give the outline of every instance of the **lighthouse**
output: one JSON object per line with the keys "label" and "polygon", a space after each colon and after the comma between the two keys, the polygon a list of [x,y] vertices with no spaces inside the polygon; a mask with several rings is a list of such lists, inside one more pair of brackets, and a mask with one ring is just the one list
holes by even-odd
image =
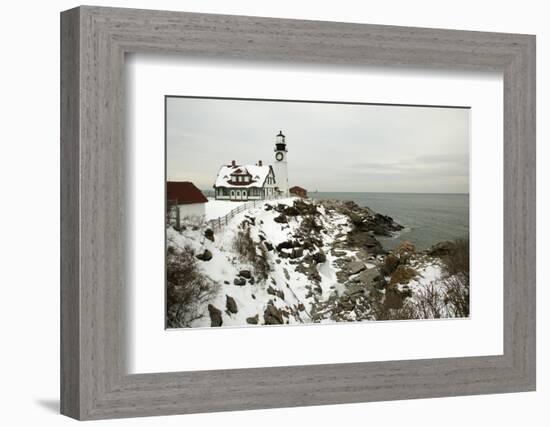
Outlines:
{"label": "lighthouse", "polygon": [[279,190],[281,196],[285,197],[289,196],[289,190],[287,166],[287,158],[286,137],[280,130],[276,136],[276,140],[274,152],[275,152],[275,161],[272,166],[274,171],[276,184]]}

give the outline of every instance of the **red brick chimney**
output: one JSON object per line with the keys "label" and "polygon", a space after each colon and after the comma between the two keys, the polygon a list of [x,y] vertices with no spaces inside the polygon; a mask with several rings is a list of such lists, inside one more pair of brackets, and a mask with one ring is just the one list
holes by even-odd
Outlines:
{"label": "red brick chimney", "polygon": [[263,164],[262,160],[259,160],[258,162],[258,166],[263,166]]}

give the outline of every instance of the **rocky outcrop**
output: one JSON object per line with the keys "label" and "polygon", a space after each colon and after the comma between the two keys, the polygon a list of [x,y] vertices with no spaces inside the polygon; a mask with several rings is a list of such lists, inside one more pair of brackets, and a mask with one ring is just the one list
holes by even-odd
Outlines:
{"label": "rocky outcrop", "polygon": [[454,243],[450,241],[443,241],[445,242],[440,242],[434,245],[429,249],[428,248],[427,254],[431,256],[442,257],[447,256],[453,251],[454,247]]}
{"label": "rocky outcrop", "polygon": [[275,307],[274,305],[270,304],[269,303],[266,307],[264,314],[264,323],[267,325],[272,325],[283,324],[284,322],[283,316],[280,310]]}
{"label": "rocky outcrop", "polygon": [[222,312],[214,306],[211,304],[208,305],[208,310],[211,321],[211,326],[214,327],[218,327],[222,326],[223,321],[222,320]]}
{"label": "rocky outcrop", "polygon": [[246,280],[243,278],[238,277],[234,279],[234,285],[239,286],[245,286],[246,284]]}
{"label": "rocky outcrop", "polygon": [[252,276],[251,271],[249,270],[240,270],[239,272],[239,276],[246,279],[250,279]]}
{"label": "rocky outcrop", "polygon": [[259,315],[257,314],[254,316],[246,318],[246,322],[249,324],[253,324],[254,325],[258,324],[259,320]]}
{"label": "rocky outcrop", "polygon": [[210,250],[205,249],[203,253],[198,255],[196,255],[196,258],[202,261],[209,261],[211,260],[213,256]]}
{"label": "rocky outcrop", "polygon": [[214,242],[214,233],[212,229],[211,228],[207,228],[204,233],[205,238],[206,238],[211,241]]}
{"label": "rocky outcrop", "polygon": [[234,298],[228,295],[226,295],[226,309],[228,313],[232,313],[235,314],[238,312],[238,308]]}

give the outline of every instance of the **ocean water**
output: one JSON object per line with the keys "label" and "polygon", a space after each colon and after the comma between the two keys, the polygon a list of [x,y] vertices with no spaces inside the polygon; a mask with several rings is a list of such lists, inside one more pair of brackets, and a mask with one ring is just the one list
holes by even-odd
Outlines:
{"label": "ocean water", "polygon": [[328,199],[351,200],[363,207],[368,207],[379,213],[390,216],[397,222],[405,227],[397,236],[388,238],[377,237],[386,249],[392,249],[402,240],[411,240],[418,249],[426,249],[438,242],[460,238],[467,238],[469,234],[469,194],[428,194],[406,193],[361,193],[343,192],[339,193],[321,192],[316,193],[310,192],[307,196],[317,199]]}

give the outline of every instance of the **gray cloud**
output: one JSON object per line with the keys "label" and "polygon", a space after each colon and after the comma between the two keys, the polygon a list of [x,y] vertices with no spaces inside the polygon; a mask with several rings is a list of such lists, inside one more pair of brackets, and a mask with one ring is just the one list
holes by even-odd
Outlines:
{"label": "gray cloud", "polygon": [[167,179],[193,180],[201,189],[211,188],[219,166],[233,160],[242,163],[253,163],[260,159],[269,163],[273,161],[273,147],[275,135],[281,128],[287,136],[290,185],[302,185],[310,190],[329,191],[456,192],[468,193],[469,183],[469,111],[465,109],[283,102],[169,98],[167,104]]}

